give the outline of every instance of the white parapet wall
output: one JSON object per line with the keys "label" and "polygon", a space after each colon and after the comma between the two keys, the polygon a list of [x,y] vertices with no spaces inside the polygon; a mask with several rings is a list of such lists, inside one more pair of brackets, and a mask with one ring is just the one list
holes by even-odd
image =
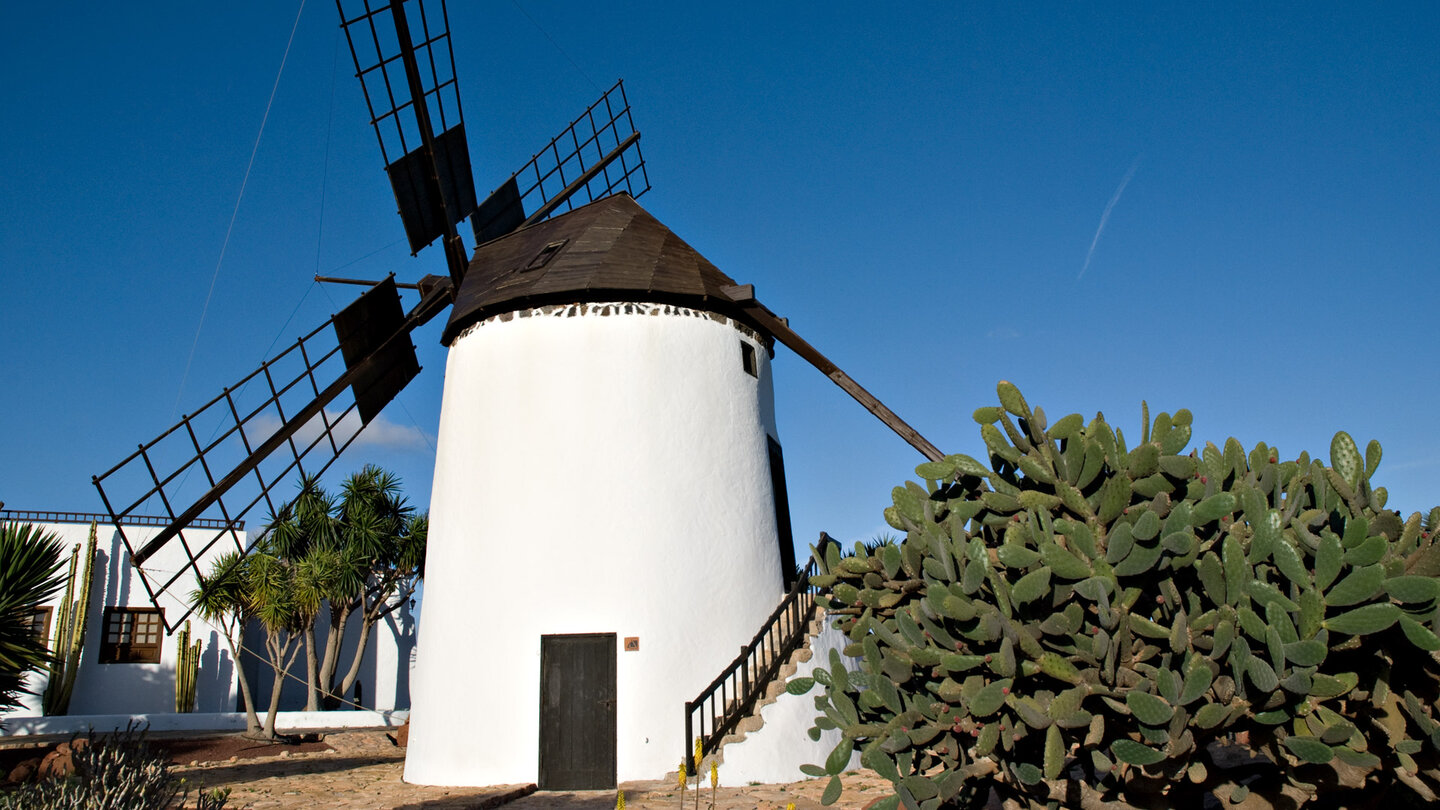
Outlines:
{"label": "white parapet wall", "polygon": [[404,779],[441,786],[538,782],[542,635],[605,634],[636,639],[637,649],[615,653],[616,776],[619,780],[652,779],[674,769],[685,749],[683,709],[749,642],[783,595],[768,444],[774,425],[768,349],[753,332],[727,318],[674,306],[592,303],[555,311],[529,311],[481,322],[453,342],[448,359],[430,516],[424,610],[412,687],[413,717]]}
{"label": "white parapet wall", "polygon": [[[92,730],[97,733],[125,730],[129,725],[153,732],[225,732],[244,731],[246,727],[246,714],[238,712],[225,713],[175,713],[55,716],[51,717],[7,717],[3,720],[5,736],[61,735],[83,734]],[[277,712],[276,729],[283,732],[335,729],[399,727],[408,720],[409,711],[367,711],[356,710],[327,712]]]}
{"label": "white parapet wall", "polygon": [[[842,736],[838,729],[822,730],[818,740],[810,738],[809,731],[820,712],[815,706],[815,696],[823,694],[823,687],[816,685],[809,693],[801,695],[783,693],[772,703],[761,709],[763,726],[756,731],[748,733],[743,740],[724,746],[720,776],[727,784],[766,783],[788,783],[810,778],[799,770],[806,763],[823,766],[830,752],[840,743]],[[812,639],[810,660],[799,665],[793,678],[811,677],[817,666],[830,667],[831,651],[838,653],[845,668],[854,672],[859,662],[842,654],[849,641],[846,635],[833,627],[827,616],[824,630]],[[859,752],[853,754],[847,770],[859,767]]]}

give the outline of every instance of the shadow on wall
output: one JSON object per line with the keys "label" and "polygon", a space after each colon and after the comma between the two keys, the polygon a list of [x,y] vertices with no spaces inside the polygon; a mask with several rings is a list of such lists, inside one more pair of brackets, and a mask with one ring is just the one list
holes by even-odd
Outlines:
{"label": "shadow on wall", "polygon": [[[365,708],[387,710],[409,708],[408,667],[399,666],[394,687],[378,678],[377,649],[382,643],[398,646],[399,662],[408,661],[408,650],[414,643],[414,621],[409,620],[397,625],[392,614],[373,626],[358,672],[355,684],[342,698]],[[265,630],[257,621],[246,626],[242,661],[258,710],[267,708],[274,682],[274,669],[265,655]],[[300,711],[305,709],[308,696],[307,666],[305,652],[302,646],[283,681],[279,706],[280,711]],[[351,665],[359,638],[361,619],[357,613],[348,622],[337,665],[336,680],[341,680]],[[317,657],[321,656],[329,631],[328,615],[324,611],[316,622]],[[342,703],[340,710],[354,709],[352,705]],[[407,624],[409,629],[400,634]]]}
{"label": "shadow on wall", "polygon": [[174,713],[174,700],[175,675],[173,664],[100,664],[93,661],[94,654],[90,654],[93,665],[88,673],[83,665],[71,700],[68,715]]}
{"label": "shadow on wall", "polygon": [[412,598],[409,610],[398,610],[386,618],[386,625],[397,641],[396,659],[395,708],[410,708],[410,678],[416,648],[417,628],[417,621],[413,612],[415,602]]}
{"label": "shadow on wall", "polygon": [[[229,705],[230,686],[235,677],[234,666],[228,650],[224,648],[225,643],[217,632],[212,629],[202,651],[196,689],[197,696],[195,712],[226,712],[236,710],[236,706]],[[240,701],[237,689],[236,702]]]}

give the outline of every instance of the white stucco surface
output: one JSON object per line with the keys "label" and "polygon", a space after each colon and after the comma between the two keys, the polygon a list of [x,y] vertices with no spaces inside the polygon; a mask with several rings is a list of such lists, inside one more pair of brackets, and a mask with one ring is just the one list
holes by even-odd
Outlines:
{"label": "white stucco surface", "polygon": [[[721,773],[728,784],[763,783],[787,783],[810,778],[798,769],[805,763],[823,766],[827,756],[840,742],[842,735],[838,729],[823,730],[818,741],[810,738],[808,731],[821,713],[815,706],[815,696],[823,694],[823,687],[817,685],[804,695],[781,694],[775,701],[761,710],[763,726],[740,741],[724,747]],[[797,667],[794,677],[810,677],[818,665],[829,668],[831,650],[841,653],[842,664],[849,670],[855,670],[859,662],[843,656],[844,647],[849,643],[847,637],[831,625],[827,617],[825,629],[811,641],[812,658]],[[852,755],[850,768],[859,767],[858,752]]]}
{"label": "white stucco surface", "polygon": [[[592,312],[569,317],[545,314],[486,322],[453,342],[448,359],[431,506],[424,611],[412,688],[412,721],[404,779],[420,784],[473,785],[535,782],[538,773],[541,635],[614,632],[620,650],[625,637],[639,637],[639,651],[617,651],[617,779],[656,778],[673,769],[685,750],[683,704],[703,689],[754,635],[781,597],[781,575],[766,437],[774,434],[769,354],[752,336],[702,313],[598,315]],[[740,341],[756,348],[758,379],[742,369]]]}
{"label": "white stucco surface", "polygon": [[[161,641],[161,660],[157,663],[101,663],[100,652],[104,636],[105,607],[153,608],[139,576],[134,573],[126,547],[114,526],[97,525],[97,550],[90,593],[85,641],[69,707],[70,715],[141,714],[175,712],[175,665],[178,655],[178,636],[164,635]],[[192,640],[203,644],[196,687],[196,712],[223,712],[235,710],[238,693],[234,663],[220,630],[194,614],[190,617]],[[13,718],[41,715],[41,696],[48,682],[48,672],[30,672],[24,677],[31,694],[22,696],[21,707],[4,716],[7,733]],[[78,543],[83,557],[89,534],[88,522],[36,523],[38,527],[61,538],[67,565],[70,551]],[[180,570],[186,557],[177,537],[147,562],[147,568],[162,572]],[[173,621],[185,612],[189,590],[182,582],[173,592],[162,595],[160,601],[166,618]],[[54,650],[58,632],[58,622],[64,587],[46,603],[52,610],[48,642]],[[189,528],[181,534],[197,550],[214,538],[215,530]],[[160,532],[160,527],[126,526],[132,543],[144,543]],[[224,550],[225,540],[202,559],[207,561]]]}

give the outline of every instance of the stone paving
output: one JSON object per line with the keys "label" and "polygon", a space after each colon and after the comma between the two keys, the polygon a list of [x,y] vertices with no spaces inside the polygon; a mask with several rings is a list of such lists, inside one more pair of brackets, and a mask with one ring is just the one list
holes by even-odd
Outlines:
{"label": "stone paving", "polygon": [[[335,750],[182,766],[175,769],[194,788],[224,786],[233,789],[226,810],[393,810],[477,810],[502,806],[516,810],[609,810],[616,806],[616,791],[533,792],[533,785],[516,785],[481,788],[452,788],[409,785],[402,781],[404,750],[396,747],[382,731],[334,732],[324,740]],[[827,780],[811,780],[781,785],[725,786],[722,764],[719,789],[713,794],[707,783],[700,797],[699,810],[746,810],[753,808],[784,810],[792,802],[797,810],[817,810]],[[645,781],[621,783],[628,810],[681,810],[682,797],[673,781]],[[884,780],[868,772],[844,776],[846,788],[839,801],[830,806],[839,810],[860,810],[888,793]],[[693,781],[684,798],[684,808],[696,808]]]}

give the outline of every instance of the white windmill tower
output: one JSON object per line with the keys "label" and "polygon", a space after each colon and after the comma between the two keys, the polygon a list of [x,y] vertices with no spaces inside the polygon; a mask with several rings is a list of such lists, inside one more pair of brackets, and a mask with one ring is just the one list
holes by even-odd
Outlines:
{"label": "white windmill tower", "polygon": [[413,695],[407,781],[434,784],[544,783],[567,782],[558,771],[603,769],[610,748],[609,778],[634,779],[664,773],[684,747],[676,710],[729,662],[774,608],[794,561],[783,497],[769,373],[769,341],[721,291],[734,283],[626,196],[615,196],[484,245],[475,254],[445,332],[448,356],[432,501],[425,611]]}
{"label": "white windmill tower", "polygon": [[[423,614],[405,778],[423,784],[466,785],[536,782],[543,788],[607,787],[619,779],[650,778],[672,768],[687,743],[677,713],[756,633],[796,575],[769,371],[774,341],[796,350],[932,460],[940,453],[773,314],[634,202],[648,187],[627,103],[619,83],[483,202],[476,206],[443,1],[395,0],[388,5],[341,13],[412,250],[442,240],[451,277],[420,280],[421,302],[405,314],[393,279],[379,282],[346,309],[95,481],[122,537],[124,518],[158,493],[172,523],[139,548],[125,541],[150,596],[189,592],[205,555],[226,540],[246,552],[238,533],[225,529],[201,547],[191,547],[178,532],[202,514],[235,523],[295,472],[321,473],[420,370],[408,334],[454,303],[442,340],[449,348],[430,516]],[[179,571],[150,571],[145,561],[174,541],[189,560]],[[227,426],[213,441],[201,442],[195,425],[218,414]],[[478,246],[468,261],[455,225],[470,217]],[[204,473],[204,492],[195,498],[181,493],[188,471]],[[583,189],[591,202],[551,218]],[[241,392],[254,384],[259,405],[236,406]]]}

